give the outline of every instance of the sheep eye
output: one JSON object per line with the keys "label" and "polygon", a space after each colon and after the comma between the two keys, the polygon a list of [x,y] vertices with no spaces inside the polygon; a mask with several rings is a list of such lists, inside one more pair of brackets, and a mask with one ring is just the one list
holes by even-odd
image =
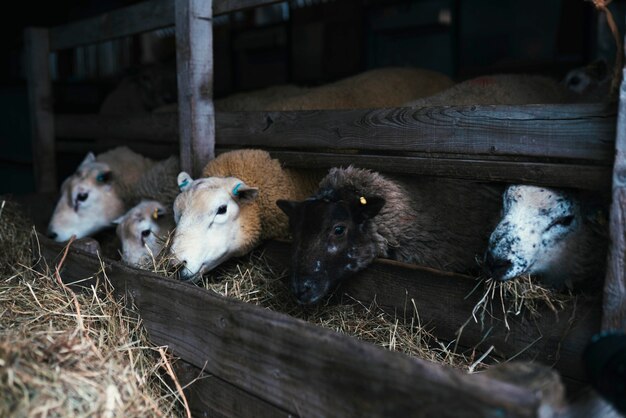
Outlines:
{"label": "sheep eye", "polygon": [[99,183],[104,183],[110,180],[111,174],[110,172],[102,172],[104,173],[99,173],[96,177],[96,181]]}
{"label": "sheep eye", "polygon": [[218,208],[217,213],[218,215],[225,214],[227,211],[227,207],[226,205],[222,205]]}
{"label": "sheep eye", "polygon": [[581,79],[577,76],[576,76],[571,79],[570,80],[570,85],[572,86],[576,86],[580,84],[581,83]]}
{"label": "sheep eye", "polygon": [[574,219],[574,215],[569,215],[562,217],[553,222],[551,226],[561,225],[559,226],[568,227],[572,223]]}
{"label": "sheep eye", "polygon": [[146,238],[147,237],[150,235],[151,231],[150,229],[146,229],[141,232],[142,237]]}
{"label": "sheep eye", "polygon": [[341,226],[341,225],[339,226],[335,226],[334,231],[334,235],[339,236],[344,234],[345,230],[345,226]]}

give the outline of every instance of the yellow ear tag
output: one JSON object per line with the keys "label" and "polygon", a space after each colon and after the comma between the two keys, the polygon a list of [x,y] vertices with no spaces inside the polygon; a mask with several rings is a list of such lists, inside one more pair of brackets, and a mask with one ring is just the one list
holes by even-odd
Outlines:
{"label": "yellow ear tag", "polygon": [[367,199],[366,201],[365,197],[361,196],[359,199],[361,204],[364,205],[368,204],[367,203]]}
{"label": "yellow ear tag", "polygon": [[159,209],[155,208],[152,215],[153,219],[156,220],[158,219],[158,210]]}

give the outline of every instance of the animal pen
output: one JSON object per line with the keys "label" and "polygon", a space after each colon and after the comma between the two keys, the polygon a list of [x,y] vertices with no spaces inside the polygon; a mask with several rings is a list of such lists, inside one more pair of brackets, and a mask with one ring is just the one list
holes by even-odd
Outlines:
{"label": "animal pen", "polygon": [[[567,387],[577,389],[587,382],[580,357],[591,336],[601,330],[626,329],[626,235],[626,83],[620,86],[620,109],[602,103],[507,106],[460,106],[355,110],[215,113],[213,107],[212,16],[278,2],[265,0],[151,0],[61,27],[27,29],[28,84],[34,136],[35,174],[39,193],[56,190],[55,137],[132,139],[161,143],[179,141],[181,168],[197,175],[208,160],[229,149],[248,147],[264,149],[289,167],[324,168],[345,164],[396,173],[601,190],[612,188],[611,243],[602,304],[587,301],[567,308],[556,317],[545,307],[537,318],[510,318],[510,331],[501,317],[490,318],[488,335],[473,321],[465,327],[460,345],[484,355],[492,345],[498,358],[534,359],[556,368]],[[223,297],[202,289],[104,259],[107,276],[117,291],[128,294],[136,305],[151,339],[185,361],[178,364],[178,377],[184,385],[203,373],[212,376],[189,385],[187,395],[193,414],[213,416],[539,416],[546,400],[522,384],[503,383],[482,375],[472,375],[373,346],[285,315]],[[156,113],[136,116],[54,114],[48,56],[55,51],[166,27],[175,24],[179,114]],[[439,339],[454,341],[458,327],[470,317],[480,295],[471,293],[476,283],[464,276],[381,259],[344,286],[341,291],[367,304],[374,300],[385,310],[402,314],[415,303],[422,321],[431,325]],[[60,271],[67,284],[88,277],[100,268],[99,258],[70,247]],[[288,243],[272,242],[265,244],[265,254],[280,265],[288,264]],[[63,246],[39,235],[42,254],[52,266],[63,252]]]}

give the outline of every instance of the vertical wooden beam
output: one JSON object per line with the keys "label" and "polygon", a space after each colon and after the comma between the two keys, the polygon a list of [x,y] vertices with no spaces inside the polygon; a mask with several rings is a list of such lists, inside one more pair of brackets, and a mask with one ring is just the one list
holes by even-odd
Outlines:
{"label": "vertical wooden beam", "polygon": [[612,197],[610,220],[610,246],[608,260],[607,273],[604,290],[602,330],[621,330],[626,331],[626,206],[626,78],[623,77],[619,97],[619,108],[617,120],[616,139],[616,150],[613,174]]}
{"label": "vertical wooden beam", "polygon": [[214,157],[215,139],[215,128],[213,98],[213,53],[212,30],[212,0],[175,0],[175,20],[177,59],[180,148],[181,169],[190,172],[195,176],[199,175],[205,163]]}
{"label": "vertical wooden beam", "polygon": [[50,47],[48,30],[43,28],[26,28],[24,34],[25,44],[26,70],[28,89],[31,131],[31,138],[35,182],[37,192],[54,192],[56,188],[56,172],[53,103],[49,64]]}

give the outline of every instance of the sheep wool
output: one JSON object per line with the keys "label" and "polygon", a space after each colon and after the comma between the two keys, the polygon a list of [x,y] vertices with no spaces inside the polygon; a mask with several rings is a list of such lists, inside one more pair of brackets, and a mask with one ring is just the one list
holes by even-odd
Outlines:
{"label": "sheep wool", "polygon": [[[315,191],[321,175],[315,171],[305,170],[298,170],[283,168],[278,160],[272,159],[268,152],[260,150],[246,149],[224,153],[208,163],[203,170],[203,177],[236,177],[243,181],[249,186],[259,188],[258,198],[251,204],[243,207],[241,216],[249,219],[246,223],[246,228],[258,231],[258,239],[262,240],[272,238],[288,236],[288,220],[285,214],[276,206],[275,201],[281,199],[300,200],[305,198]],[[252,245],[256,245],[259,241],[254,240]],[[253,232],[250,237],[257,236]]]}
{"label": "sheep wool", "polygon": [[406,182],[398,178],[390,179],[376,172],[350,166],[346,168],[333,168],[320,183],[320,190],[316,197],[321,198],[333,190],[347,188],[365,196],[378,196],[385,199],[385,203],[378,215],[367,223],[368,235],[376,244],[379,256],[450,271],[463,272],[477,270],[475,257],[483,252],[486,247],[491,230],[498,220],[501,188],[477,183],[450,179],[416,178]]}

